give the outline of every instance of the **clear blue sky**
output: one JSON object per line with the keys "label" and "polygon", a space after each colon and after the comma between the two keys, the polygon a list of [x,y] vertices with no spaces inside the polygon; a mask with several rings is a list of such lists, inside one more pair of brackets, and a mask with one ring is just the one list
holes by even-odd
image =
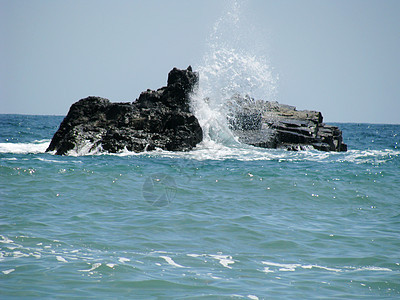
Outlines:
{"label": "clear blue sky", "polygon": [[[169,70],[174,67],[185,68],[189,65],[199,66],[207,49],[207,40],[215,22],[224,12],[231,1],[206,0],[132,1],[71,0],[67,1],[21,0],[0,0],[0,113],[47,114],[65,115],[72,103],[89,95],[103,96],[113,101],[133,101],[147,88],[155,89],[165,85]],[[400,123],[400,1],[342,0],[333,1],[315,0],[286,1],[248,0],[241,4],[242,30],[250,32],[259,53],[265,55],[279,78],[277,98],[279,102],[294,105],[301,109],[321,110],[327,122]]]}

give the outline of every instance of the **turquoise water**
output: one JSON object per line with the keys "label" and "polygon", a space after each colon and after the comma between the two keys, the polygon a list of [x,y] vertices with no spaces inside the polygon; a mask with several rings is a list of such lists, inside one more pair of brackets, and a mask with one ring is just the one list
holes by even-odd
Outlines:
{"label": "turquoise water", "polygon": [[209,142],[188,153],[173,153],[162,151],[141,154],[123,153],[116,155],[56,156],[44,152],[63,117],[45,116],[0,115],[0,299],[60,298],[202,299],[242,299],[383,298],[392,299],[400,297],[400,202],[398,194],[400,183],[400,125],[339,124],[350,150],[345,153],[327,153],[315,151],[293,152],[255,148],[244,145],[227,146]]}

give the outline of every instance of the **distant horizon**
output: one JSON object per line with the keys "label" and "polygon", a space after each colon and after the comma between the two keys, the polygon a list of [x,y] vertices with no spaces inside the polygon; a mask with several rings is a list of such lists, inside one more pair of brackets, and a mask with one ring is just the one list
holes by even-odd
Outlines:
{"label": "distant horizon", "polygon": [[[359,124],[378,125],[400,125],[400,123],[381,123],[361,122],[351,122],[343,121],[339,122],[335,121],[329,121],[323,120],[323,123],[327,123],[342,124]],[[40,116],[59,117],[66,117],[67,113],[68,114],[68,110],[67,112],[65,115],[57,114],[39,114],[19,113],[0,113],[0,115],[13,115],[32,116]],[[114,102],[110,100],[110,101],[114,103],[118,103],[119,102]],[[323,112],[321,112],[322,114],[323,117]],[[73,104],[72,102],[71,106]]]}

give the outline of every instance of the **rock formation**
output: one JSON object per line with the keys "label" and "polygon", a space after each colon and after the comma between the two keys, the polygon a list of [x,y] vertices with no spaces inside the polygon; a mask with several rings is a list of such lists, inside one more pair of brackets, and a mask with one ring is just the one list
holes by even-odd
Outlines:
{"label": "rock formation", "polygon": [[289,150],[303,150],[310,146],[317,150],[328,151],[347,151],[347,145],[343,143],[342,134],[338,127],[325,124],[321,113],[316,111],[303,110],[298,112],[295,107],[275,102],[264,101],[260,100],[256,101],[248,96],[243,97],[239,95],[234,95],[229,103],[228,109],[230,112],[228,116],[231,128],[234,134],[238,137],[240,142],[260,147],[269,148],[283,148]]}
{"label": "rock formation", "polygon": [[[106,99],[98,97],[88,97],[73,104],[54,136],[47,150],[59,155],[66,155],[72,150],[78,153],[108,152],[115,153],[125,150],[137,152],[148,151],[158,148],[171,151],[185,151],[190,150],[203,140],[203,133],[198,121],[190,110],[190,96],[198,84],[198,75],[189,67],[185,70],[173,69],[168,75],[167,86],[154,91],[150,90],[141,93],[138,99],[131,103],[112,103]],[[297,111],[295,107],[267,101],[255,100],[247,96],[233,95],[226,108],[229,124],[234,134],[238,137],[240,142],[264,148],[283,148],[289,150],[301,150],[311,146],[316,149],[326,151],[347,151],[347,146],[342,141],[342,133],[337,127],[324,124],[320,112],[312,111]]]}
{"label": "rock formation", "polygon": [[185,70],[179,70],[175,68],[169,72],[167,86],[154,91],[148,90],[140,94],[139,98],[132,103],[112,103],[106,99],[98,97],[88,97],[73,104],[52,140],[47,151],[54,151],[59,155],[65,155],[71,150],[88,153],[96,150],[115,153],[125,149],[129,151],[140,152],[157,148],[173,151],[183,151],[192,149],[197,144],[202,141],[202,130],[197,119],[189,110],[190,94],[198,83],[198,74],[192,71],[190,66]]}

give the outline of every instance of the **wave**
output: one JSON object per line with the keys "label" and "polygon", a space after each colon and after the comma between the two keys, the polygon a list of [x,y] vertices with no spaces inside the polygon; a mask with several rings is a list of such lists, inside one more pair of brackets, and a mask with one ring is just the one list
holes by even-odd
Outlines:
{"label": "wave", "polygon": [[[280,149],[269,149],[256,147],[244,144],[238,142],[227,145],[211,140],[205,140],[199,144],[193,150],[186,152],[175,152],[159,149],[152,151],[138,153],[125,150],[119,153],[111,153],[103,152],[99,146],[95,150],[89,142],[84,148],[69,151],[68,155],[73,156],[103,155],[120,156],[139,156],[190,159],[201,161],[212,160],[265,161],[294,162],[308,161],[317,162],[335,162],[339,163],[346,162],[358,164],[368,163],[375,164],[384,163],[396,159],[400,156],[400,150],[389,149],[373,150],[369,149],[361,150],[354,149],[346,152],[323,152],[311,149],[302,151],[288,151]],[[0,153],[19,154],[41,154],[45,152],[50,142],[49,140],[43,140],[30,143],[0,143]]]}
{"label": "wave", "polygon": [[146,155],[150,157],[163,157],[172,158],[191,159],[200,161],[211,160],[217,160],[261,161],[298,162],[304,161],[319,162],[324,162],[341,163],[345,162],[359,164],[367,163],[376,164],[384,163],[396,159],[400,156],[400,150],[387,149],[377,150],[350,150],[346,152],[324,152],[312,149],[301,151],[289,151],[281,149],[271,149],[261,148],[239,143],[227,146],[216,142],[212,140],[207,140],[197,145],[192,151],[186,152],[172,152],[159,149],[149,152],[137,153],[126,151],[111,155],[124,156],[131,156]]}
{"label": "wave", "polygon": [[33,154],[44,153],[49,145],[50,144],[50,140],[36,140],[30,143],[0,143],[0,153],[25,154]]}
{"label": "wave", "polygon": [[[22,239],[22,236],[15,237],[18,241],[17,243],[6,236],[0,235],[0,242],[3,250],[0,254],[0,262],[10,262],[16,258],[25,259],[35,258],[38,259],[49,259],[58,263],[71,263],[75,265],[75,272],[91,272],[96,271],[100,268],[118,269],[123,266],[138,268],[138,263],[141,265],[151,263],[159,267],[165,268],[167,265],[172,268],[187,269],[198,269],[200,263],[202,267],[208,270],[202,273],[217,280],[221,278],[214,277],[210,272],[215,271],[219,267],[232,270],[242,268],[235,263],[240,261],[240,257],[220,252],[214,253],[178,253],[154,250],[149,252],[144,251],[124,253],[128,258],[119,256],[123,253],[111,252],[104,256],[100,257],[94,252],[72,246],[66,246],[61,242],[57,240],[49,240],[34,238],[27,236]],[[354,266],[341,264],[329,265],[321,265],[312,263],[286,262],[255,259],[256,264],[255,269],[263,273],[302,272],[300,271],[312,272],[317,270],[325,272],[340,273],[369,272],[399,272],[391,266],[355,265]],[[11,273],[16,266],[9,265],[10,269],[4,270],[4,274]],[[24,241],[36,241],[25,246]]]}

